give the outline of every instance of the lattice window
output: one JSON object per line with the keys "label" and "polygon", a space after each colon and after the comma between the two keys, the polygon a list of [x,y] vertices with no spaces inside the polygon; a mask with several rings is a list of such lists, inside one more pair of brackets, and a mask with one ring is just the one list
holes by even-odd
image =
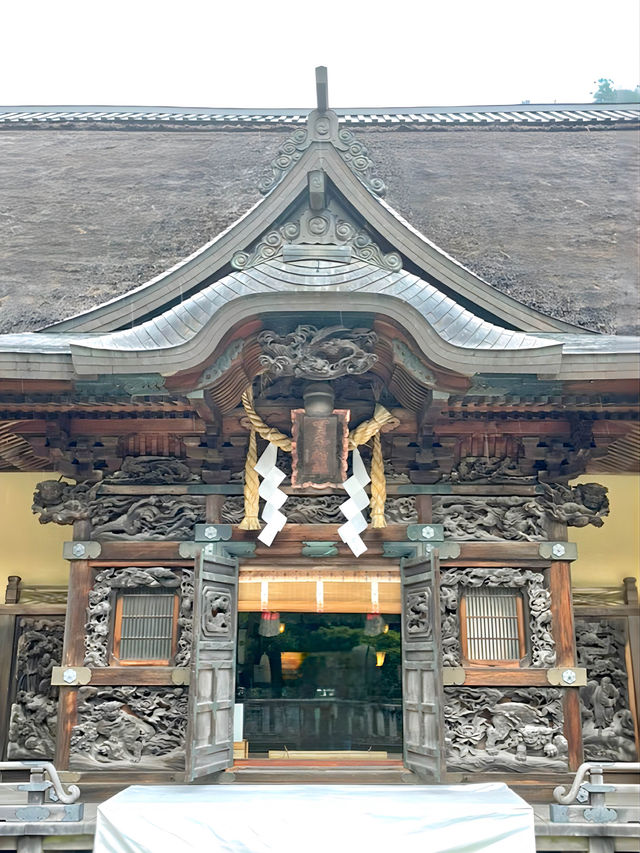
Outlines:
{"label": "lattice window", "polygon": [[470,662],[495,663],[510,663],[517,664],[526,654],[526,641],[524,625],[523,598],[519,591],[507,588],[495,587],[463,587],[460,605],[460,617],[462,652],[465,659]]}
{"label": "lattice window", "polygon": [[168,665],[175,655],[179,601],[178,595],[165,589],[156,589],[144,587],[139,589],[128,589],[119,593],[116,600],[113,637],[113,651],[112,655],[114,663],[131,664]]}

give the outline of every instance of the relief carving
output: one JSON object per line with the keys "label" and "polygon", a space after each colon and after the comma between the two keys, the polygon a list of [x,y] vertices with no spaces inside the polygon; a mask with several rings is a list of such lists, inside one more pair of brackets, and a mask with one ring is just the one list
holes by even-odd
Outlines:
{"label": "relief carving", "polygon": [[432,639],[431,607],[432,597],[432,590],[429,588],[421,591],[408,593],[406,605],[406,626],[408,635],[412,636],[416,636],[420,635],[426,639]]}
{"label": "relief carving", "polygon": [[269,193],[282,179],[299,159],[313,141],[330,142],[346,164],[370,192],[381,197],[385,196],[386,190],[384,182],[379,178],[373,177],[372,172],[373,164],[363,143],[359,142],[351,131],[345,128],[339,129],[338,116],[332,111],[321,112],[314,109],[308,116],[307,127],[298,129],[288,136],[280,146],[268,172],[258,185],[259,191],[263,194]]}
{"label": "relief carving", "polygon": [[609,514],[609,501],[607,495],[607,488],[596,483],[586,483],[570,487],[559,484],[543,484],[544,492],[542,500],[544,508],[548,515],[556,521],[563,522],[569,526],[584,527],[590,524],[600,528],[604,523],[603,518]]}
{"label": "relief carving", "polygon": [[203,605],[201,629],[204,636],[212,636],[229,635],[232,621],[231,604],[231,598],[229,594],[217,590],[206,585],[203,589]]}
{"label": "relief carving", "polygon": [[433,522],[443,524],[445,537],[463,541],[468,540],[494,541],[501,540],[533,541],[546,539],[546,516],[540,501],[535,497],[503,496],[496,497],[472,496],[443,496],[433,498]]}
{"label": "relief carving", "polygon": [[11,707],[7,751],[7,758],[11,760],[30,759],[43,759],[52,760],[55,754],[58,689],[51,686],[51,670],[61,662],[64,627],[64,620],[51,618],[22,618],[20,620],[20,635],[18,640],[16,660],[16,697]]}
{"label": "relief carving", "polygon": [[204,497],[198,497],[182,495],[152,495],[139,499],[128,496],[106,495],[95,500],[92,505],[92,538],[110,541],[119,539],[176,540],[192,539],[195,524],[204,522],[205,518]]}
{"label": "relief carving", "polygon": [[235,269],[246,269],[281,255],[284,245],[314,245],[349,246],[353,257],[390,271],[399,271],[402,267],[402,260],[399,254],[392,252],[385,254],[371,238],[367,232],[329,210],[325,209],[320,211],[306,210],[298,220],[290,221],[277,229],[267,233],[249,252],[240,251],[234,254],[231,263]]}
{"label": "relief carving", "polygon": [[308,325],[299,325],[293,333],[280,335],[270,330],[262,331],[258,337],[263,353],[259,358],[261,365],[266,368],[266,372],[277,377],[288,376],[318,380],[331,380],[341,376],[366,373],[376,362],[378,357],[372,352],[377,340],[376,334],[370,330],[358,329],[351,330],[340,326],[327,327],[322,329]]}
{"label": "relief carving", "polygon": [[448,687],[444,689],[445,698],[444,717],[446,730],[447,766],[449,770],[476,771],[514,771],[519,772],[567,770],[567,741],[563,734],[563,719],[561,691],[553,688],[480,688]]}
{"label": "relief carving", "polygon": [[190,468],[183,462],[173,457],[163,457],[142,456],[138,457],[126,457],[123,461],[120,469],[104,478],[104,482],[119,485],[150,485],[179,484],[196,482],[201,479],[191,472]]}
{"label": "relief carving", "polygon": [[178,624],[180,631],[175,666],[187,666],[190,658],[191,614],[193,598],[193,571],[185,569],[178,571],[163,567],[141,568],[133,567],[101,569],[96,576],[93,587],[89,593],[89,604],[87,610],[87,622],[85,626],[85,654],[84,665],[90,667],[105,667],[109,665],[109,641],[114,590],[144,587],[163,587],[169,589],[181,589],[181,598]]}
{"label": "relief carving", "polygon": [[78,689],[78,721],[71,733],[70,765],[75,769],[123,769],[152,770],[182,769],[184,765],[184,748],[188,703],[188,695],[185,688],[128,686],[88,687]]}
{"label": "relief carving", "polygon": [[[31,511],[40,515],[40,523],[70,524],[80,520],[90,520],[92,524],[91,537],[98,540],[137,539],[158,540],[162,539],[181,540],[193,538],[194,525],[205,520],[204,497],[181,495],[150,495],[140,498],[129,495],[98,495],[100,484],[89,485],[85,483],[73,485],[61,481],[50,480],[38,483]],[[174,476],[177,469],[164,467],[165,476]]]}
{"label": "relief carving", "polygon": [[387,498],[385,506],[385,516],[388,523],[398,523],[403,524],[416,523],[418,520],[415,496],[404,496],[402,497],[395,497]]}
{"label": "relief carving", "polygon": [[576,619],[575,625],[578,664],[587,668],[587,686],[580,688],[580,693],[585,761],[637,761],[633,719],[629,706],[628,679],[625,660],[625,627],[623,621],[603,617],[594,619]]}
{"label": "relief carving", "polygon": [[528,484],[536,482],[535,476],[523,475],[517,461],[509,457],[467,457],[459,461],[457,466],[453,468],[449,474],[445,474],[440,478],[444,481],[457,482],[493,483],[500,482],[515,484]]}
{"label": "relief carving", "polygon": [[47,480],[37,484],[33,499],[32,512],[39,515],[39,523],[44,524],[52,522],[59,524],[71,524],[77,521],[91,519],[91,503],[95,496],[98,484],[90,485],[84,482],[76,485],[59,480]]}
{"label": "relief carving", "polygon": [[532,667],[554,667],[556,660],[555,644],[551,631],[551,595],[544,585],[544,579],[541,573],[529,570],[506,568],[487,568],[453,569],[442,571],[440,585],[441,629],[444,666],[461,666],[459,603],[461,587],[504,587],[521,590],[526,598],[529,614],[528,635]]}

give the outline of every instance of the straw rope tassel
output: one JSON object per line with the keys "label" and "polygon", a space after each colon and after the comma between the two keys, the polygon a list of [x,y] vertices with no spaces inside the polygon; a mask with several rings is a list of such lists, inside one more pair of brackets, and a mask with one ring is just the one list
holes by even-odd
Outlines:
{"label": "straw rope tassel", "polygon": [[[258,517],[259,509],[259,477],[255,469],[257,462],[257,446],[256,431],[252,425],[250,433],[245,466],[244,505],[244,517],[238,526],[242,530],[261,530],[261,524]],[[248,404],[252,409],[253,397],[253,392],[250,386],[243,394],[242,400],[246,411]]]}
{"label": "straw rope tassel", "polygon": [[384,471],[384,463],[380,435],[378,431],[373,437],[373,448],[371,464],[371,498],[370,502],[371,512],[371,520],[373,528],[383,528],[387,526],[384,512],[386,499],[386,481]]}
{"label": "straw rope tassel", "polygon": [[367,442],[380,431],[381,427],[388,423],[393,421],[397,424],[398,422],[390,412],[382,405],[376,403],[373,418],[362,423],[349,434],[349,449],[353,450],[359,445]]}
{"label": "straw rope tassel", "polygon": [[253,396],[252,389],[248,388],[242,395],[242,403],[253,430],[259,434],[264,439],[274,444],[280,449],[285,452],[291,452],[292,448],[292,444],[291,439],[276,428],[269,427],[256,411],[253,405]]}
{"label": "straw rope tassel", "polygon": [[259,509],[259,477],[254,467],[257,462],[257,447],[256,432],[252,429],[250,433],[245,468],[244,501],[244,517],[238,526],[241,530],[261,530],[261,524],[258,517]]}

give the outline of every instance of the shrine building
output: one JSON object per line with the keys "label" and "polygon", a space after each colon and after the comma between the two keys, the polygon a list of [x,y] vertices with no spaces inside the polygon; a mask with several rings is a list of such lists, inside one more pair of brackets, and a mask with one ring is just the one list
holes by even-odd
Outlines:
{"label": "shrine building", "polygon": [[[0,323],[0,478],[4,604],[0,606],[0,736],[4,760],[47,759],[82,787],[113,791],[135,783],[295,781],[505,781],[531,802],[546,798],[586,760],[637,762],[640,645],[637,596],[638,386],[637,258],[619,208],[631,178],[619,162],[638,135],[638,105],[556,105],[375,112],[330,109],[324,71],[318,69],[317,107],[309,113],[54,109],[0,112],[0,141],[24,188],[9,195],[19,213],[0,260]],[[219,234],[209,241],[196,204],[184,228],[203,246],[178,243],[174,213],[187,216],[180,193],[204,181],[220,209]],[[136,192],[153,192],[153,177],[136,172],[147,145],[171,175],[166,208],[139,205]],[[502,182],[481,170],[454,191],[455,216],[436,213],[472,149],[504,169]],[[126,217],[113,230],[86,213],[82,187],[102,184]],[[226,184],[210,186],[201,159],[191,172],[170,158],[228,147]],[[31,214],[62,234],[33,243],[20,236]],[[29,149],[51,167],[37,177],[19,163]],[[544,246],[534,239],[546,217],[559,217]],[[435,234],[416,230],[423,206],[431,211]],[[394,185],[405,188],[403,216],[390,204]],[[575,176],[582,194],[555,205]],[[436,245],[442,235],[460,246],[464,259]],[[516,174],[536,162],[529,191]],[[77,145],[94,146],[87,173]],[[125,224],[133,208],[149,230]],[[565,236],[560,207],[577,226]],[[597,196],[598,181],[608,182],[610,197]],[[393,154],[419,144],[421,156]]]}

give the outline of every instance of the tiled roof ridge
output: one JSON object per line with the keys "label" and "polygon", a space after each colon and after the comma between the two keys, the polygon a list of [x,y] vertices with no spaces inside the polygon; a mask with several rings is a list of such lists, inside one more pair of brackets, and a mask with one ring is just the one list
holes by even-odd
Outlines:
{"label": "tiled roof ridge", "polygon": [[[413,126],[432,127],[525,126],[592,125],[608,126],[635,123],[640,119],[640,103],[620,104],[529,104],[481,106],[421,107],[339,108],[334,110],[342,123],[352,126]],[[128,106],[0,106],[0,126],[11,126],[27,124],[116,124],[125,123],[137,126],[154,123],[196,125],[302,125],[306,123],[308,110],[291,108],[283,109],[255,109]]]}

